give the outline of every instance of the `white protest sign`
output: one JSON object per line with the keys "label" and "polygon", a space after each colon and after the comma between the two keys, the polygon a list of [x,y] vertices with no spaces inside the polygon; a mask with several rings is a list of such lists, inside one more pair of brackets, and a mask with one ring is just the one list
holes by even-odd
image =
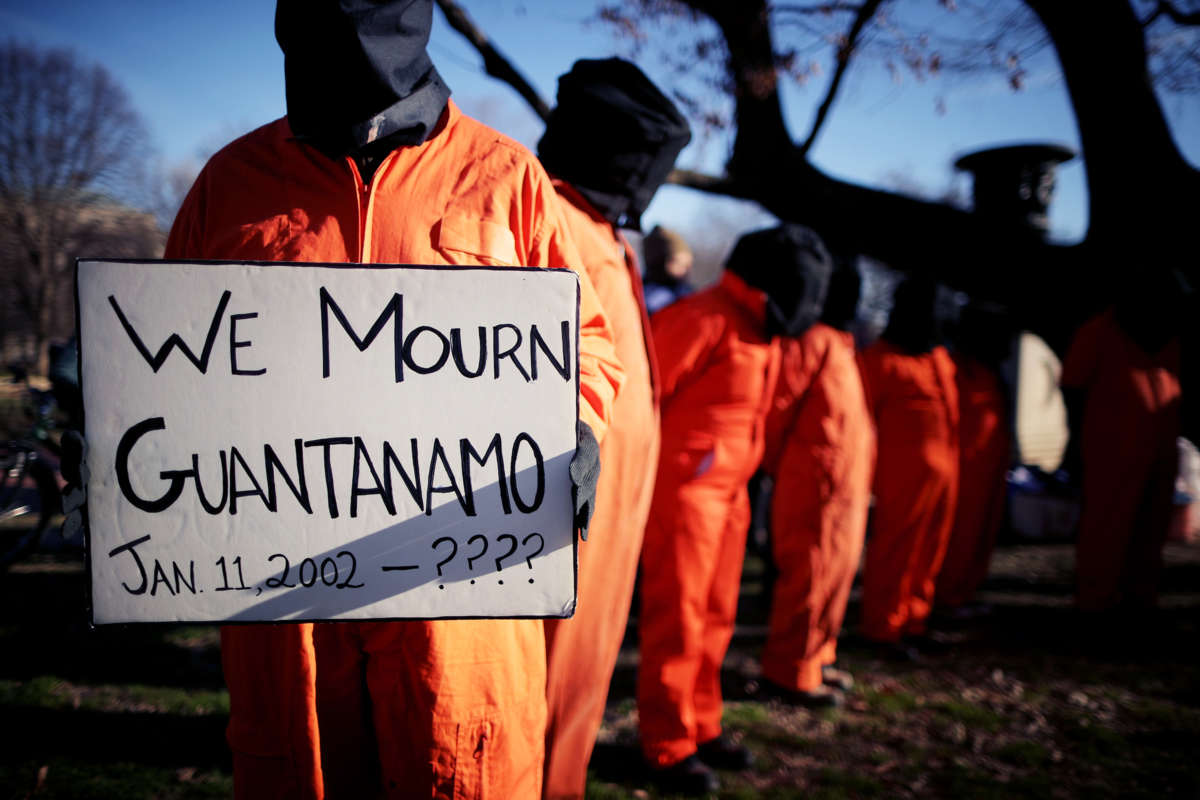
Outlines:
{"label": "white protest sign", "polygon": [[82,260],[78,266],[79,329],[87,443],[90,580],[94,623],[570,616],[575,604],[575,548],[569,466],[575,447],[578,409],[578,276],[567,270]]}

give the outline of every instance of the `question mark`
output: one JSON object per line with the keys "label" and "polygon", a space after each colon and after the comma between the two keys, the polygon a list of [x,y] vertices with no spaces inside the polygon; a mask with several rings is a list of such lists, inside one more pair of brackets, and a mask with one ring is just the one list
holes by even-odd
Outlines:
{"label": "question mark", "polygon": [[[523,538],[522,544],[527,545],[530,540],[536,536],[539,541],[539,546],[536,551],[526,556],[525,560],[530,570],[532,570],[532,558],[541,554],[544,549],[545,544],[544,539],[540,533],[534,532]],[[534,579],[530,577],[529,583],[534,583]]]}
{"label": "question mark", "polygon": [[[449,542],[452,546],[450,554],[436,565],[437,573],[440,578],[442,575],[442,567],[454,558],[457,552],[457,544],[451,537],[442,537],[432,542],[432,548],[436,550],[442,542]],[[444,589],[444,585],[439,584],[439,589]]]}
{"label": "question mark", "polygon": [[[485,536],[478,534],[468,539],[467,544],[469,545],[477,539],[482,541],[483,545],[482,549],[474,556],[468,557],[467,561],[469,570],[473,570],[473,563],[485,554],[488,549],[488,542]],[[475,580],[471,579],[470,583],[474,584]]]}
{"label": "question mark", "polygon": [[[496,569],[498,573],[502,568],[502,561],[512,555],[516,550],[518,546],[518,541],[516,535],[504,534],[497,537],[497,541],[505,539],[511,540],[512,544],[510,548],[504,553],[495,559]],[[502,579],[497,582],[504,584]]]}

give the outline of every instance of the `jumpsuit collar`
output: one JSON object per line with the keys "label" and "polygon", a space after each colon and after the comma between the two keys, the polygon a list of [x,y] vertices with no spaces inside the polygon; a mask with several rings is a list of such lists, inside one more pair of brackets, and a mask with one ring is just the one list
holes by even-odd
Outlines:
{"label": "jumpsuit collar", "polygon": [[582,210],[595,221],[611,226],[615,231],[617,227],[607,219],[602,212],[586,198],[575,185],[564,179],[550,173],[552,183],[558,193],[578,208]]}

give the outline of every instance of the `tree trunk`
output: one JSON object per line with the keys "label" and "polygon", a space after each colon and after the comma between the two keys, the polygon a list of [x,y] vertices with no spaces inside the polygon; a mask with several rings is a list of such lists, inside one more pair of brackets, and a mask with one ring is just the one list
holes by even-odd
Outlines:
{"label": "tree trunk", "polygon": [[1200,175],[1181,155],[1170,132],[1148,74],[1143,31],[1128,0],[1025,0],[1044,25],[1056,49],[1078,124],[1089,191],[1089,216],[1088,243],[1101,253],[1125,252],[1129,244],[1142,253],[1149,244],[1161,246],[1160,257],[1184,254],[1184,237],[1194,241],[1194,222],[1200,218]]}
{"label": "tree trunk", "polygon": [[969,293],[989,297],[1009,304],[1023,324],[1057,338],[1046,323],[1046,291],[1031,291],[1023,276],[1043,275],[1048,264],[1057,272],[1070,271],[1076,260],[1073,248],[1050,245],[1036,237],[1021,234],[944,203],[926,201],[833,179],[812,165],[787,132],[779,100],[770,31],[763,1],[757,0],[749,10],[746,3],[733,4],[696,1],[691,5],[713,17],[724,34],[729,50],[729,72],[736,86],[737,134],[728,173],[735,194],[755,200],[777,216],[816,228],[835,251],[868,255],[905,271],[930,274]]}
{"label": "tree trunk", "polygon": [[812,225],[838,250],[866,254],[909,272],[927,272],[964,290],[1008,303],[1022,323],[1042,333],[1060,350],[1081,317],[1095,309],[1108,293],[1093,262],[1102,254],[1110,265],[1115,255],[1154,249],[1154,263],[1181,262],[1190,230],[1200,218],[1200,180],[1177,150],[1148,77],[1143,31],[1127,0],[1025,0],[1042,20],[1056,48],[1079,126],[1090,196],[1090,232],[1081,247],[1056,246],[941,203],[927,202],[834,179],[814,167],[787,134],[775,81],[763,75],[772,65],[770,33],[762,0],[749,12],[743,3],[736,5],[693,0],[690,5],[713,17],[727,39],[730,73],[737,87],[737,135],[728,173],[736,194],[756,200],[779,217]]}

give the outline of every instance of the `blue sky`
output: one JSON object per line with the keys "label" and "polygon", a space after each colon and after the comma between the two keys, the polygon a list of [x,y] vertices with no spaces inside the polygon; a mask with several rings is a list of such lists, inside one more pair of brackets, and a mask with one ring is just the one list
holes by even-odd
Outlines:
{"label": "blue sky", "polygon": [[[134,104],[147,122],[157,148],[169,162],[207,155],[238,134],[284,114],[282,58],[273,36],[274,0],[208,0],[204,3],[145,0],[0,0],[0,28],[19,41],[74,49],[82,58],[104,64],[129,91]],[[980,76],[971,80],[919,82],[907,75],[896,85],[882,70],[852,69],[812,156],[817,165],[838,177],[873,186],[912,185],[935,197],[954,186],[965,195],[970,184],[950,167],[955,156],[977,148],[1016,141],[1045,140],[1078,146],[1076,126],[1052,54],[1030,65],[1029,88],[1014,94],[1001,76]],[[592,21],[596,3],[571,0],[465,0],[469,13],[550,101],[558,78],[578,58],[630,54],[626,43],[615,39],[610,29]],[[541,133],[541,123],[513,91],[482,74],[477,54],[436,15],[430,53],[464,110],[532,147]],[[707,219],[730,215],[749,226],[765,218],[735,203],[715,201],[690,190],[668,187],[659,193],[645,220],[685,229],[703,228]],[[1058,194],[1051,215],[1052,236],[1067,242],[1081,237],[1086,227],[1085,175],[1078,159],[1060,169]],[[1200,105],[1194,97],[1166,104],[1179,143],[1193,164],[1200,160]],[[803,88],[789,88],[784,96],[792,133],[803,135],[829,75],[827,70]],[[697,137],[681,158],[680,166],[718,171],[728,148],[727,137]],[[660,85],[673,79],[649,50],[638,62]]]}

